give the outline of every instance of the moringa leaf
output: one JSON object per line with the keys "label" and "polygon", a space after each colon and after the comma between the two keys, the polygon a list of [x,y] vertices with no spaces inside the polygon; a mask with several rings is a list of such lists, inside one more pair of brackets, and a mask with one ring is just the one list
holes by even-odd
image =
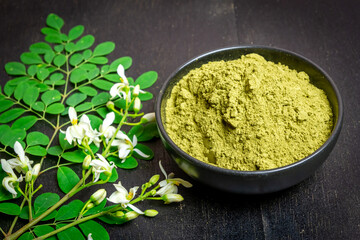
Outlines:
{"label": "moringa leaf", "polygon": [[139,93],[139,96],[138,96],[141,101],[145,101],[150,100],[153,98],[153,94],[149,92],[144,92],[146,93]]}
{"label": "moringa leaf", "polygon": [[26,152],[32,155],[37,156],[45,156],[47,153],[46,149],[44,147],[38,146],[31,146],[26,149]]}
{"label": "moringa leaf", "polygon": [[68,99],[67,97],[66,104],[73,107],[74,107],[85,100],[88,97],[85,94],[81,93],[76,93],[72,94]]}
{"label": "moringa leaf", "polygon": [[46,63],[50,64],[53,60],[55,56],[55,53],[52,51],[47,51],[44,56],[44,59]]}
{"label": "moringa leaf", "polygon": [[77,42],[76,41],[75,47],[75,51],[79,51],[84,50],[91,47],[93,44],[95,40],[95,38],[91,35],[87,35],[83,37]]}
{"label": "moringa leaf", "polygon": [[38,42],[40,43],[35,43],[31,45],[29,49],[30,49],[31,52],[39,54],[44,54],[48,52],[48,51],[52,51],[52,49],[49,44],[48,44],[44,42]]}
{"label": "moringa leaf", "polygon": [[78,25],[76,26],[71,29],[70,30],[68,36],[69,41],[72,41],[76,39],[82,35],[84,31],[84,26],[82,25]]}
{"label": "moringa leaf", "polygon": [[59,67],[63,66],[66,62],[66,58],[65,55],[61,54],[56,56],[55,56],[53,60],[55,66]]}
{"label": "moringa leaf", "polygon": [[39,64],[43,63],[42,59],[37,53],[29,52],[24,52],[26,53],[21,54],[20,58],[22,62],[29,65],[34,64]]}
{"label": "moringa leaf", "polygon": [[[138,166],[138,162],[137,161],[134,157],[130,156],[132,157],[128,157],[123,163],[122,160],[117,158],[114,162],[117,167],[124,169],[133,169],[137,167]],[[110,158],[109,159],[110,161]]]}
{"label": "moringa leaf", "polygon": [[80,179],[77,175],[72,169],[68,167],[62,166],[63,167],[59,167],[57,173],[57,177],[59,188],[65,193],[67,193],[78,183]]}
{"label": "moringa leaf", "polygon": [[141,90],[142,89],[145,89],[151,87],[156,81],[158,77],[158,76],[157,72],[153,71],[149,71],[149,72],[144,73],[136,79],[135,84],[136,85],[140,85]]}
{"label": "moringa leaf", "polygon": [[103,92],[97,95],[92,98],[91,102],[93,106],[96,106],[104,104],[108,102],[110,98],[110,94],[106,92]]}
{"label": "moringa leaf", "polygon": [[49,142],[49,137],[41,132],[34,131],[36,132],[31,132],[27,135],[26,140],[27,146],[42,145],[46,146]]}
{"label": "moringa leaf", "polygon": [[42,81],[46,79],[49,75],[50,73],[49,69],[45,67],[40,67],[42,68],[38,68],[37,73],[36,75],[38,79]]}
{"label": "moringa leaf", "polygon": [[8,215],[15,215],[15,216],[19,215],[21,211],[19,206],[17,204],[13,203],[0,203],[0,212],[3,213],[7,214]]}
{"label": "moringa leaf", "polygon": [[76,53],[71,56],[69,61],[70,65],[75,66],[82,62],[84,59],[83,55],[79,53]]}
{"label": "moringa leaf", "polygon": [[11,128],[14,129],[18,129],[27,130],[29,129],[37,122],[38,118],[32,115],[30,115],[18,119],[12,124]]}
{"label": "moringa leaf", "polygon": [[83,151],[79,149],[77,150],[76,150],[72,152],[66,152],[62,155],[62,159],[63,158],[68,161],[78,163],[82,163],[84,159],[86,156],[86,154],[82,152]]}
{"label": "moringa leaf", "polygon": [[20,82],[16,87],[14,93],[14,95],[15,99],[20,100],[22,99],[25,92],[28,87],[29,86],[27,82]]}
{"label": "moringa leaf", "polygon": [[100,72],[99,68],[93,68],[95,69],[88,70],[87,75],[88,80],[91,80],[98,76]]}
{"label": "moringa leaf", "polygon": [[39,101],[35,103],[32,107],[32,109],[36,110],[37,111],[41,111],[39,112],[44,111],[45,107],[44,103]]}
{"label": "moringa leaf", "polygon": [[13,108],[11,109],[6,111],[0,115],[0,123],[7,123],[13,120],[14,120],[22,115],[25,111],[24,109],[20,108]]}
{"label": "moringa leaf", "polygon": [[76,112],[83,112],[91,109],[93,106],[90,102],[85,102],[75,107]]}
{"label": "moringa leaf", "polygon": [[58,44],[62,43],[62,41],[61,34],[59,33],[55,33],[57,34],[50,34],[45,36],[45,40],[48,42],[53,43],[60,43]]}
{"label": "moringa leaf", "polygon": [[55,46],[54,45],[54,50],[58,53],[62,52],[64,49],[64,45],[60,44]]}
{"label": "moringa leaf", "polygon": [[38,69],[37,65],[31,65],[28,69],[28,71],[27,69],[28,75],[29,75],[33,77],[36,75]]}
{"label": "moringa leaf", "polygon": [[19,240],[32,240],[33,239],[33,235],[29,232],[25,232],[25,233],[21,235],[18,239]]}
{"label": "moringa leaf", "polygon": [[[97,95],[97,90],[91,87],[87,86],[82,86],[81,88],[80,86],[78,90],[82,93],[86,94],[88,96],[93,96]],[[1,103],[0,105],[0,110],[1,108]]]}
{"label": "moringa leaf", "polygon": [[24,64],[17,62],[10,62],[5,65],[5,69],[7,73],[7,74],[12,75],[26,75],[26,69]]}
{"label": "moringa leaf", "polygon": [[[82,233],[75,227],[71,227],[67,229],[58,233],[57,234],[58,239],[61,240],[85,240],[85,239]],[[66,225],[67,224],[60,224],[56,225],[57,230],[58,229]]]}
{"label": "moringa leaf", "polygon": [[58,15],[52,13],[50,14],[49,14],[46,20],[46,24],[50,27],[51,27],[59,31],[60,31],[60,30],[64,24],[64,23],[63,19],[58,16]]}
{"label": "moringa leaf", "polygon": [[48,91],[42,94],[41,99],[44,103],[47,106],[53,103],[61,100],[61,93],[57,90],[52,90]]}
{"label": "moringa leaf", "polygon": [[23,100],[27,105],[31,106],[35,103],[39,96],[39,89],[35,87],[30,87],[26,89],[24,93]]}
{"label": "moringa leaf", "polygon": [[58,114],[62,113],[65,109],[65,106],[63,104],[59,103],[54,103],[52,104],[46,108],[45,112],[51,114]]}
{"label": "moringa leaf", "polygon": [[40,195],[35,199],[34,204],[34,211],[35,217],[39,216],[41,214],[58,202],[60,199],[59,195],[55,193],[48,192]]}
{"label": "moringa leaf", "polygon": [[90,49],[86,49],[83,53],[84,54],[82,54],[84,59],[87,60],[92,56],[92,51]]}
{"label": "moringa leaf", "polygon": [[56,221],[60,221],[72,219],[77,217],[82,209],[84,205],[84,203],[80,200],[77,199],[72,201],[69,204],[65,205],[64,205],[59,209],[57,214],[55,218]]}
{"label": "moringa leaf", "polygon": [[119,64],[123,65],[124,69],[127,70],[132,64],[132,58],[127,56],[123,57],[122,57],[118,59],[117,59],[110,64],[109,72],[116,72],[119,65]]}
{"label": "moringa leaf", "polygon": [[46,27],[45,27],[41,29],[41,31],[44,35],[59,34],[59,31],[56,30],[52,28]]}
{"label": "moringa leaf", "polygon": [[100,44],[95,47],[93,54],[94,57],[99,56],[103,56],[108,54],[112,52],[115,48],[115,43],[109,41]]}
{"label": "moringa leaf", "polygon": [[86,70],[82,69],[83,68],[79,68],[74,70],[73,70],[70,75],[70,81],[73,83],[78,83],[87,79],[87,74]]}
{"label": "moringa leaf", "polygon": [[2,100],[0,100],[0,112],[2,112],[8,109],[14,105],[14,102],[10,100],[4,99]]}
{"label": "moringa leaf", "polygon": [[86,236],[88,236],[91,232],[93,240],[110,240],[110,237],[108,233],[104,227],[100,224],[93,220],[90,220],[83,223],[79,224],[79,227],[84,234]]}
{"label": "moringa leaf", "polygon": [[47,153],[54,156],[58,156],[62,154],[63,152],[62,148],[59,146],[54,146],[50,147],[47,151]]}
{"label": "moringa leaf", "polygon": [[108,81],[99,79],[100,80],[93,80],[92,83],[94,86],[102,90],[109,91],[113,85],[114,84]]}
{"label": "moringa leaf", "polygon": [[[33,232],[37,235],[35,236],[40,237],[53,231],[54,231],[54,228],[50,227],[52,226],[46,225],[40,225],[36,226],[33,230]],[[47,240],[57,240],[56,236],[52,236],[47,238],[45,239]]]}

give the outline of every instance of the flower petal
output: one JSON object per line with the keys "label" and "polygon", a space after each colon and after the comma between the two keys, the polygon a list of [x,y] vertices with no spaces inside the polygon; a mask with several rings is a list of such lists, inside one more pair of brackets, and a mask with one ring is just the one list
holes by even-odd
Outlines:
{"label": "flower petal", "polygon": [[77,113],[75,109],[73,108],[75,107],[69,107],[68,114],[71,122],[73,123],[75,119],[77,122]]}
{"label": "flower petal", "polygon": [[163,167],[161,163],[161,161],[159,161],[159,166],[161,171],[164,175],[167,180],[167,174]]}
{"label": "flower petal", "polygon": [[23,148],[21,144],[17,141],[16,141],[14,145],[14,150],[17,154],[19,156],[20,160],[24,159],[25,155],[24,149]]}
{"label": "flower petal", "polygon": [[127,204],[127,206],[131,208],[133,210],[139,214],[141,214],[141,215],[145,213],[138,208],[131,204]]}
{"label": "flower petal", "polygon": [[107,114],[103,122],[102,127],[105,132],[107,128],[114,122],[115,118],[115,113],[113,112],[111,112]]}
{"label": "flower petal", "polygon": [[15,176],[16,179],[16,176],[14,172],[10,163],[4,159],[1,159],[1,166],[4,171],[12,176]]}
{"label": "flower petal", "polygon": [[145,158],[147,158],[151,156],[144,153],[140,150],[136,148],[134,148],[133,151],[134,151],[142,157]]}

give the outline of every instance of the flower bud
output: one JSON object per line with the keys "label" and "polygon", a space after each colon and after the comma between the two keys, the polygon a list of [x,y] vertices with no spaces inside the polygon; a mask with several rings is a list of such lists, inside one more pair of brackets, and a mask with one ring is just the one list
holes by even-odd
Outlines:
{"label": "flower bud", "polygon": [[118,212],[115,212],[115,216],[119,218],[123,217],[125,215],[124,212],[120,211],[116,211]]}
{"label": "flower bud", "polygon": [[134,103],[134,112],[137,113],[140,111],[141,105],[141,100],[137,97],[136,96]]}
{"label": "flower bud", "polygon": [[150,191],[149,195],[154,196],[156,194],[156,190],[154,189]]}
{"label": "flower bud", "polygon": [[107,194],[105,189],[100,189],[98,190],[93,194],[92,195],[90,198],[91,201],[96,205],[100,204],[104,199],[105,199],[106,195]]}
{"label": "flower bud", "polygon": [[106,105],[107,108],[111,110],[114,109],[114,103],[112,101],[108,101]]}
{"label": "flower bud", "polygon": [[34,180],[35,179],[38,177],[40,170],[41,166],[38,162],[38,164],[35,164],[32,170],[32,174]]}
{"label": "flower bud", "polygon": [[155,185],[158,181],[160,177],[161,176],[157,174],[157,175],[152,176],[149,181],[149,182],[151,185]]}
{"label": "flower bud", "polygon": [[130,221],[138,217],[140,215],[134,211],[130,211],[132,212],[127,212],[124,216],[126,220],[126,221]]}
{"label": "flower bud", "polygon": [[140,91],[140,86],[138,85],[137,84],[134,88],[133,92],[133,96],[136,97],[139,95]]}
{"label": "flower bud", "polygon": [[140,121],[142,122],[140,123],[144,123],[153,122],[155,121],[155,114],[153,111],[152,113],[148,113],[143,116]]}
{"label": "flower bud", "polygon": [[33,172],[30,171],[26,172],[25,178],[25,182],[30,182],[32,179],[32,173]]}
{"label": "flower bud", "polygon": [[91,202],[89,202],[86,207],[87,211],[88,210],[92,208],[96,206]]}
{"label": "flower bud", "polygon": [[179,194],[166,194],[162,196],[162,200],[163,199],[165,204],[168,204],[174,202],[180,202],[184,200],[182,196]]}
{"label": "flower bud", "polygon": [[148,217],[155,217],[158,213],[158,211],[157,210],[149,209],[147,210],[145,210],[144,215]]}
{"label": "flower bud", "polygon": [[82,167],[84,170],[88,170],[90,166],[90,164],[92,160],[92,159],[91,155],[87,155],[84,159]]}

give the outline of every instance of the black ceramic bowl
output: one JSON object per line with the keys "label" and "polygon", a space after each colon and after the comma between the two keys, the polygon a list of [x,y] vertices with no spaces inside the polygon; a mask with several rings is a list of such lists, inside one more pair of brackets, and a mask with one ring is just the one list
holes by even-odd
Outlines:
{"label": "black ceramic bowl", "polygon": [[[343,115],[343,103],[339,92],[332,79],[319,66],[307,59],[299,55],[292,52],[280,49],[260,46],[241,46],[216,50],[202,55],[189,61],[173,73],[166,81],[162,87],[158,96],[156,104],[156,119],[160,135],[165,148],[181,169],[190,176],[195,179],[206,184],[219,189],[232,192],[246,194],[258,194],[274,192],[290,187],[300,182],[310,176],[326,159],[334,147],[341,130]],[[165,113],[165,109],[167,101],[170,96],[173,86],[185,75],[192,69],[197,68],[210,61],[227,60],[239,59],[243,54],[256,53],[263,56],[266,60],[286,65],[293,69],[306,72],[310,77],[312,84],[325,91],[331,104],[334,115],[334,127],[331,135],[327,141],[318,149],[313,153],[297,162],[283,167],[269,170],[257,171],[246,171],[230,170],[207,164],[192,157],[183,151],[171,140],[166,131],[165,122],[166,118]]]}

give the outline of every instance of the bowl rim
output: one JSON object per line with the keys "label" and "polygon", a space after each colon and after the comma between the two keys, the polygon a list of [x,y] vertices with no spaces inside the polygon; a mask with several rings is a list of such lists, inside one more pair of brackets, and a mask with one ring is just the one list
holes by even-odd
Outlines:
{"label": "bowl rim", "polygon": [[[331,77],[318,65],[309,59],[301,55],[291,51],[280,48],[258,45],[240,45],[236,46],[227,47],[209,51],[202,54],[187,61],[170,74],[162,86],[157,97],[155,105],[155,115],[158,128],[162,136],[177,154],[191,162],[198,167],[205,168],[206,170],[219,172],[223,174],[232,175],[254,176],[278,174],[289,169],[296,168],[304,164],[317,155],[324,151],[327,145],[334,140],[336,140],[337,136],[341,129],[343,118],[343,101],[340,92]],[[338,118],[329,137],[316,151],[304,158],[291,164],[277,168],[265,170],[247,171],[227,169],[203,162],[191,156],[185,152],[175,144],[166,132],[161,116],[161,104],[165,92],[174,76],[180,71],[192,63],[216,53],[235,50],[238,49],[266,49],[266,50],[282,52],[288,54],[307,62],[323,74],[330,84],[335,93],[338,104]]]}

